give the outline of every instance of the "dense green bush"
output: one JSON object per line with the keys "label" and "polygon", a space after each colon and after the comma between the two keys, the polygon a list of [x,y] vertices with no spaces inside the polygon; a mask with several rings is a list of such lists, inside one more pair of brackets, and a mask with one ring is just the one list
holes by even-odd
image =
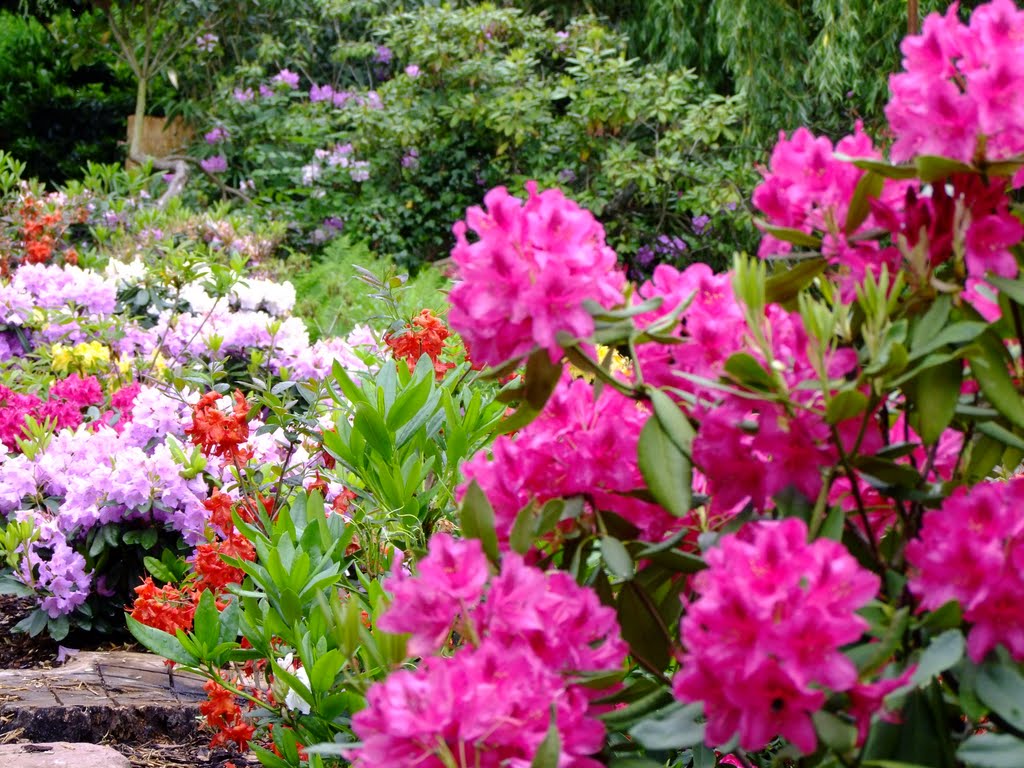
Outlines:
{"label": "dense green bush", "polygon": [[[224,134],[196,148],[199,156],[224,158],[227,169],[220,178],[247,189],[247,194],[307,235],[325,220],[343,219],[346,233],[408,267],[446,256],[452,240],[447,224],[481,199],[483,190],[501,184],[516,188],[533,178],[543,187],[562,186],[605,220],[610,239],[620,253],[647,261],[654,250],[663,261],[719,260],[745,244],[742,218],[735,214],[753,179],[752,154],[735,151],[744,106],[740,100],[711,94],[691,72],[666,70],[627,59],[627,40],[587,16],[560,30],[545,25],[543,17],[482,5],[464,9],[428,8],[378,19],[378,43],[386,48],[393,76],[372,90],[351,88],[333,102],[319,90],[324,84],[303,78],[296,89],[279,80],[271,66],[230,84],[211,106],[199,134],[221,127]],[[315,102],[305,91],[317,87]]]}
{"label": "dense green bush", "polygon": [[125,116],[131,109],[131,85],[102,57],[87,66],[72,68],[68,55],[37,20],[0,10],[0,147],[26,163],[26,174],[55,184],[77,176],[88,162],[115,162],[123,153],[117,145],[125,136]]}

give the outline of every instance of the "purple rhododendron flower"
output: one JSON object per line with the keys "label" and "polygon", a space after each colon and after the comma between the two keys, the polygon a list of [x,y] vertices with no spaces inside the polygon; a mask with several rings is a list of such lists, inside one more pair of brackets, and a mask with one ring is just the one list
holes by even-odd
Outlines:
{"label": "purple rhododendron flower", "polygon": [[227,170],[227,158],[223,155],[217,155],[200,161],[201,168],[206,172],[211,174],[222,173]]}

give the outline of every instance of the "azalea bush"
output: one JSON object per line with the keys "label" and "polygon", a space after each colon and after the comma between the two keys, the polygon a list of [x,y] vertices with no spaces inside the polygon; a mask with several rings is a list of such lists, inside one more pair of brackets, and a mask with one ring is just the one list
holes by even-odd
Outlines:
{"label": "azalea bush", "polygon": [[[1024,753],[1018,549],[1024,420],[1020,397],[1023,286],[1017,261],[1024,230],[1013,194],[1024,167],[1024,144],[1005,94],[1014,92],[1024,16],[1009,0],[995,0],[961,23],[955,13],[928,16],[921,35],[908,38],[887,111],[895,141],[886,153],[859,129],[836,144],[802,129],[781,138],[753,198],[764,217],[760,260],[740,255],[729,273],[661,265],[639,286],[627,282],[596,218],[558,190],[528,184],[525,200],[497,187],[455,227],[450,325],[496,377],[521,367],[524,376],[501,394],[515,406],[497,438],[462,466],[460,540],[441,531],[395,560],[386,579],[339,587],[372,615],[372,638],[358,628],[331,646],[313,629],[302,668],[261,655],[281,687],[310,706],[290,708],[291,728],[330,721],[331,740],[263,757],[268,766],[348,762],[358,766],[865,766],[1016,766]],[[187,650],[177,660],[211,671],[216,656],[195,643],[204,631],[223,653],[242,653],[237,637],[214,635],[212,619],[188,633],[139,634],[150,646]],[[329,705],[307,681],[340,679],[356,669],[367,673]],[[264,591],[265,576],[252,569],[223,610],[233,612]],[[373,429],[362,394],[355,391],[353,432]],[[400,633],[407,643],[360,662],[387,633]],[[391,446],[386,419],[381,430],[366,445]]]}

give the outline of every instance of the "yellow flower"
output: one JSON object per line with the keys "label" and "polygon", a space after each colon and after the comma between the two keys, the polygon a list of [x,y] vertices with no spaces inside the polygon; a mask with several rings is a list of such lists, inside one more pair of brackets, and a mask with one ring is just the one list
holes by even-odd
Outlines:
{"label": "yellow flower", "polygon": [[69,373],[71,367],[74,362],[74,356],[71,349],[62,344],[57,343],[51,346],[51,368],[54,373],[60,375],[65,375]]}
{"label": "yellow flower", "polygon": [[[630,360],[615,350],[612,354],[610,369],[613,374],[618,374],[620,378],[627,380],[631,379],[633,375],[632,364]],[[574,365],[570,365],[570,374],[576,378],[582,378],[591,383],[594,379],[594,374],[589,371],[584,371],[578,368]],[[596,345],[596,358],[599,363],[603,361],[610,348],[603,345]]]}
{"label": "yellow flower", "polygon": [[73,352],[82,370],[91,373],[99,370],[110,363],[110,350],[98,341],[94,340],[89,342],[84,342],[75,346]]}

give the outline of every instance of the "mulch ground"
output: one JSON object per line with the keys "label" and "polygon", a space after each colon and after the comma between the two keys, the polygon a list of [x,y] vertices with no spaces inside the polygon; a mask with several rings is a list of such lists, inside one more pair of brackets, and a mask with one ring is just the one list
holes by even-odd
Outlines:
{"label": "mulch ground", "polygon": [[[175,743],[142,742],[138,743],[111,743],[107,745],[126,755],[133,768],[247,768],[254,768],[260,764],[251,754],[243,755],[223,749],[210,749],[208,736],[197,732],[195,738],[187,742]],[[43,669],[57,665],[59,644],[43,636],[31,637],[25,633],[13,632],[13,627],[33,610],[34,606],[30,600],[0,594],[0,669]],[[79,638],[67,641],[69,646],[85,650],[144,650],[136,646],[128,646],[106,642],[90,643]],[[0,736],[0,742],[7,743],[18,740],[18,732],[9,732]]]}

